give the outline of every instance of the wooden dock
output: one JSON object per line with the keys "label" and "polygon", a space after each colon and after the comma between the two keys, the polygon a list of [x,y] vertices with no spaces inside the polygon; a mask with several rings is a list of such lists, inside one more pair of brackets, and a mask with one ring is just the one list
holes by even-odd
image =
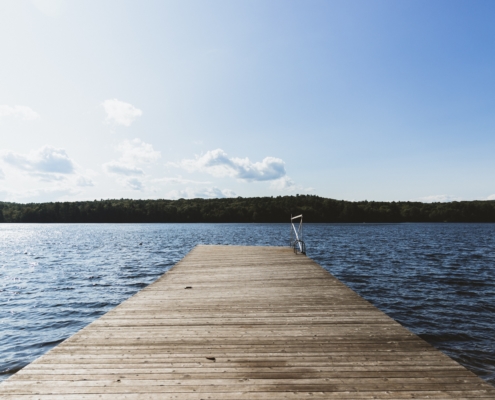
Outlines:
{"label": "wooden dock", "polygon": [[68,339],[0,385],[0,399],[190,399],[194,400],[277,399],[440,399],[495,398],[495,388],[416,336],[355,293],[306,256],[294,254],[291,249],[278,247],[198,246],[158,280]]}

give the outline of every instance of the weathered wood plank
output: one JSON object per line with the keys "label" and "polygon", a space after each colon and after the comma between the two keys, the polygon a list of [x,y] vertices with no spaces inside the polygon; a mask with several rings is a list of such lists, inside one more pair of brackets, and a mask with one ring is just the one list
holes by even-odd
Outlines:
{"label": "weathered wood plank", "polygon": [[198,246],[157,281],[86,327],[0,385],[0,399],[191,399],[254,399],[398,399],[415,398],[452,399],[495,398],[494,388],[407,330],[363,299],[307,257],[294,254],[290,249],[273,247]]}

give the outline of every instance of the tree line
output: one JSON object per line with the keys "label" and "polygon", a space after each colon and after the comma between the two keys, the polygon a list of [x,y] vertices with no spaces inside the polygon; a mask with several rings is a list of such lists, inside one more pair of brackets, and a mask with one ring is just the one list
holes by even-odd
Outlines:
{"label": "tree line", "polygon": [[199,222],[287,222],[291,215],[304,214],[304,222],[351,222],[355,223],[392,222],[495,222],[495,201],[465,201],[444,203],[351,201],[338,200],[311,195],[243,198],[159,200],[134,200],[126,199],[67,202],[33,203],[25,204],[0,202],[0,222],[13,223],[142,223],[175,222],[186,223]]}

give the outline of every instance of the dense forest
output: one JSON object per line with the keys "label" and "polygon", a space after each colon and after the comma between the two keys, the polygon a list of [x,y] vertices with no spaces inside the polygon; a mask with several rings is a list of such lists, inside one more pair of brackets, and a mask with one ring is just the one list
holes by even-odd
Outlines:
{"label": "dense forest", "polygon": [[127,199],[71,202],[37,203],[24,204],[0,202],[0,222],[42,222],[73,223],[120,222],[124,223],[141,222],[287,222],[291,215],[304,214],[304,222],[476,222],[495,222],[495,201],[467,201],[443,203],[401,202],[380,202],[368,201],[354,202],[324,198],[313,195],[246,198],[155,200],[131,200]]}

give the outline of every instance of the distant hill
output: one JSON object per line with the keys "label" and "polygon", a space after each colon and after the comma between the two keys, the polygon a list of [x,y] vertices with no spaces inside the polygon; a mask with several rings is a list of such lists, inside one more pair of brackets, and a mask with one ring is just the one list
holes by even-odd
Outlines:
{"label": "distant hill", "polygon": [[0,222],[83,223],[109,222],[114,223],[159,222],[287,222],[290,216],[304,213],[304,222],[489,222],[495,222],[495,201],[466,201],[443,203],[399,202],[380,202],[368,201],[354,202],[325,198],[311,195],[244,198],[157,200],[130,200],[126,199],[72,202],[36,203],[24,204],[0,202]]}

